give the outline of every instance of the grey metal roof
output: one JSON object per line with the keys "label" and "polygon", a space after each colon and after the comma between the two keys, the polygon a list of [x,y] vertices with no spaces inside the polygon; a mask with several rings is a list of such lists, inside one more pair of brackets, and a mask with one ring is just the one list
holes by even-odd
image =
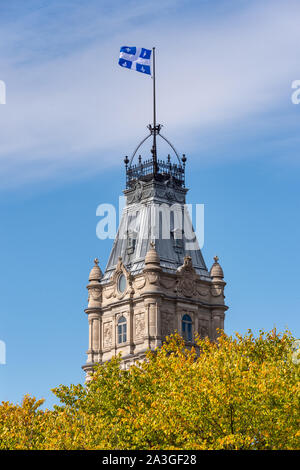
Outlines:
{"label": "grey metal roof", "polygon": [[127,197],[127,204],[124,208],[118,232],[113,245],[103,278],[102,283],[108,282],[117,264],[120,257],[128,270],[133,274],[138,274],[143,270],[145,257],[150,247],[150,242],[155,240],[155,247],[161,261],[161,267],[165,272],[175,273],[178,267],[183,264],[185,256],[191,255],[193,266],[202,279],[211,280],[196,238],[191,246],[191,239],[192,223],[185,204],[185,195],[187,190],[179,187],[172,181],[163,183],[153,180],[146,183],[139,182],[132,188],[124,192]]}

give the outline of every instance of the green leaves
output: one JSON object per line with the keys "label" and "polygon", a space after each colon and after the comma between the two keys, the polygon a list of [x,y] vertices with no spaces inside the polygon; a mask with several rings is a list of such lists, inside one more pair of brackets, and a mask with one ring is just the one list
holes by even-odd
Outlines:
{"label": "green leaves", "polygon": [[26,396],[21,406],[4,403],[0,406],[0,448],[66,449],[299,449],[299,392],[298,365],[291,360],[291,346],[294,340],[288,332],[282,334],[261,332],[256,339],[250,331],[245,336],[230,337],[221,332],[216,344],[206,339],[196,338],[197,348],[190,350],[185,348],[184,340],[177,334],[172,335],[160,350],[148,353],[146,361],[133,367],[128,371],[119,369],[121,358],[117,357],[102,366],[97,366],[90,383],[86,386],[81,385],[61,386],[53,390],[62,403],[53,410],[38,410],[42,402]]}

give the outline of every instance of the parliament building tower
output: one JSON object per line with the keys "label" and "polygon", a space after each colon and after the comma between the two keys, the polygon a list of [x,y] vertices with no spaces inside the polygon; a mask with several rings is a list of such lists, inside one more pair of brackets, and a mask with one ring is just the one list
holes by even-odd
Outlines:
{"label": "parliament building tower", "polygon": [[[206,266],[186,207],[185,167],[186,161],[185,154],[180,158],[173,145],[161,134],[161,125],[153,126],[149,125],[149,134],[136,149],[131,159],[125,158],[126,186],[124,193],[126,201],[119,227],[104,274],[101,270],[97,258],[89,275],[87,316],[89,325],[89,347],[87,353],[87,361],[83,368],[87,375],[87,381],[95,363],[104,363],[120,352],[122,353],[122,367],[127,368],[135,362],[144,358],[147,350],[160,347],[167,335],[177,331],[182,335],[188,347],[193,345],[196,332],[202,337],[208,336],[212,340],[216,339],[218,329],[223,329],[225,313],[228,307],[224,304],[224,286],[223,271],[216,256],[209,272]],[[157,137],[164,139],[170,146],[176,162],[172,161],[169,155],[164,161],[157,157]],[[151,157],[144,161],[140,155],[135,164],[135,154],[147,138],[153,138]]]}

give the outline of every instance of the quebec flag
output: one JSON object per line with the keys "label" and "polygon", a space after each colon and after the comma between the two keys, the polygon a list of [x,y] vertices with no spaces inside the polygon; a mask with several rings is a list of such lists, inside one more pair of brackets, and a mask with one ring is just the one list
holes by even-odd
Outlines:
{"label": "quebec flag", "polygon": [[148,49],[142,48],[124,46],[120,48],[119,65],[123,67],[143,73],[151,75],[151,68],[150,64],[151,54],[152,51]]}

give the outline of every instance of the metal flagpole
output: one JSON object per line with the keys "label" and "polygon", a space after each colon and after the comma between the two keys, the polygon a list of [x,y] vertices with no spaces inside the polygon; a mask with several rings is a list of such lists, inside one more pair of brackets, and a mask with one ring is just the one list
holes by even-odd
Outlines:
{"label": "metal flagpole", "polygon": [[155,47],[153,47],[153,78],[152,76],[153,80],[153,126],[155,129],[156,125],[156,98],[155,81]]}
{"label": "metal flagpole", "polygon": [[157,172],[157,156],[156,137],[157,130],[156,121],[156,91],[155,84],[156,86],[155,79],[155,47],[152,48],[153,54],[153,73],[152,77],[153,81],[153,173],[156,174]]}

